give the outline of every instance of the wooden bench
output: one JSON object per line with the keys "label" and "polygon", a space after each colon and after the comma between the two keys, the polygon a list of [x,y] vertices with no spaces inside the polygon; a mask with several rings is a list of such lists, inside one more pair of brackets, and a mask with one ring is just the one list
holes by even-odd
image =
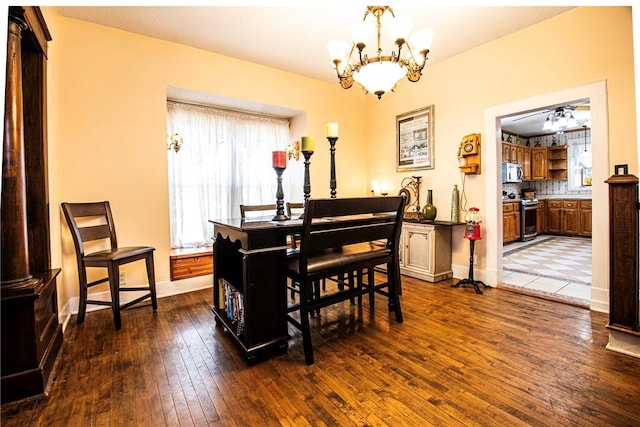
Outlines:
{"label": "wooden bench", "polygon": [[211,274],[213,274],[213,250],[210,248],[177,248],[171,250],[170,259],[170,280],[178,280]]}
{"label": "wooden bench", "polygon": [[[380,293],[388,297],[389,310],[395,312],[396,321],[403,322],[399,296],[400,282],[398,250],[401,225],[406,199],[400,196],[390,197],[346,198],[342,199],[309,199],[305,207],[299,252],[288,260],[287,276],[300,286],[300,302],[288,306],[287,313],[288,321],[302,331],[306,364],[314,363],[309,324],[309,315],[317,312],[320,308],[347,300],[360,302],[363,295],[368,294],[370,305],[373,309],[374,293]],[[321,293],[318,285],[323,279],[340,277],[345,281],[336,291]],[[386,266],[386,281],[376,284],[374,278],[374,267],[382,264]],[[291,315],[299,311],[299,320]]]}

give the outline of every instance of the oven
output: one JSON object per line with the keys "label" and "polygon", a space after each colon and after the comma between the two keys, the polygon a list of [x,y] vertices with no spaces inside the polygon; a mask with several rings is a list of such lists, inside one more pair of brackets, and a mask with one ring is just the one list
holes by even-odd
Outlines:
{"label": "oven", "polygon": [[526,241],[534,239],[537,235],[537,209],[538,201],[535,199],[521,199],[520,210],[520,241]]}

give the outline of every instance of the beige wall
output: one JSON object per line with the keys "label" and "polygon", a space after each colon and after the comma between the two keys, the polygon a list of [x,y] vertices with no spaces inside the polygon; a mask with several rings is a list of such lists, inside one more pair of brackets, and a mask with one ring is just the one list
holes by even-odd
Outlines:
{"label": "beige wall", "polygon": [[[341,137],[337,145],[338,195],[367,195],[371,178],[389,181],[394,193],[405,176],[418,174],[424,177],[421,198],[424,202],[427,188],[433,189],[439,218],[448,219],[452,184],[461,184],[456,155],[458,143],[465,134],[483,131],[485,110],[496,105],[603,80],[607,81],[609,118],[610,164],[629,163],[631,173],[637,173],[637,156],[631,24],[631,8],[578,8],[433,66],[428,66],[420,83],[402,82],[394,93],[385,94],[381,102],[355,87],[346,91],[334,85],[207,52],[59,16],[54,8],[43,8],[53,36],[49,61],[49,122],[53,263],[62,267],[60,306],[77,293],[73,253],[67,231],[59,226],[59,203],[65,201],[110,199],[122,244],[149,244],[156,247],[156,270],[158,282],[169,280],[169,227],[167,182],[165,100],[167,85],[176,87],[306,111],[306,132],[322,141],[325,121],[340,122]],[[435,169],[401,174],[395,172],[395,116],[431,104],[435,106]],[[329,196],[328,146],[317,151],[312,158],[311,178],[313,195]],[[484,210],[485,192],[484,175],[466,177],[467,204]],[[454,264],[465,266],[469,249],[459,234],[454,234]],[[485,242],[480,241],[478,247],[482,267]],[[141,276],[142,270],[129,273],[130,282]],[[492,143],[491,135],[482,135],[483,144]],[[561,46],[556,50],[546,49],[550,45]]]}

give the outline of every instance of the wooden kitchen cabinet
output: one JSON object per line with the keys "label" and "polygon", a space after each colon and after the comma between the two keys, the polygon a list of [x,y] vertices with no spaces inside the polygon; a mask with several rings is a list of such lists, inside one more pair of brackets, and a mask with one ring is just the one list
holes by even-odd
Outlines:
{"label": "wooden kitchen cabinet", "polygon": [[561,234],[562,226],[562,200],[548,200],[547,203],[547,232],[553,234]]}
{"label": "wooden kitchen cabinet", "polygon": [[547,211],[546,202],[543,200],[538,200],[538,202],[536,214],[537,214],[536,221],[536,230],[538,234],[543,234],[547,232]]}
{"label": "wooden kitchen cabinet", "polygon": [[566,144],[561,146],[554,146],[548,147],[548,172],[549,170],[548,179],[551,180],[567,180],[567,148]]}
{"label": "wooden kitchen cabinet", "polygon": [[579,205],[579,236],[592,236],[592,200],[580,200]]}
{"label": "wooden kitchen cabinet", "polygon": [[451,262],[451,224],[444,225],[419,223],[405,221],[401,231],[400,254],[400,270],[401,274],[431,282],[436,282],[453,277]]}
{"label": "wooden kitchen cabinet", "polygon": [[547,209],[546,208],[547,216],[546,233],[571,236],[591,236],[591,203],[591,199],[554,199],[546,201]]}
{"label": "wooden kitchen cabinet", "polygon": [[531,180],[548,180],[548,174],[547,147],[532,147],[531,150]]}
{"label": "wooden kitchen cabinet", "polygon": [[503,202],[503,244],[504,244],[519,240],[520,236],[520,217],[519,202]]}
{"label": "wooden kitchen cabinet", "polygon": [[579,221],[578,200],[563,200],[562,211],[562,224],[561,233],[567,235],[575,235],[579,234]]}
{"label": "wooden kitchen cabinet", "polygon": [[531,148],[524,146],[517,146],[517,163],[521,165],[523,174],[522,179],[524,181],[530,181],[532,176],[531,171]]}

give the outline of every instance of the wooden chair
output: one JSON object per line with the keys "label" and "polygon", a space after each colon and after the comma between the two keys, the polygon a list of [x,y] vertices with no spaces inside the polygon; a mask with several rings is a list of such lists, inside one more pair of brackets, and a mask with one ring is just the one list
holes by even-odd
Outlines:
{"label": "wooden chair", "polygon": [[[403,322],[399,296],[400,280],[398,250],[402,218],[406,200],[403,196],[385,197],[318,199],[309,199],[305,210],[298,256],[289,259],[287,271],[288,277],[300,286],[300,302],[288,306],[288,321],[301,330],[306,364],[313,364],[314,360],[309,323],[309,315],[320,308],[356,297],[361,301],[361,296],[368,293],[373,308],[374,292],[388,296],[389,310],[395,312],[396,321]],[[316,290],[318,281],[332,277],[349,277],[350,286],[345,286],[339,291],[320,295]],[[374,266],[386,264],[386,282],[375,284],[373,271]],[[290,314],[299,311],[299,321]],[[357,276],[357,285],[353,287],[354,275]],[[386,241],[386,245],[379,245],[380,240]],[[366,270],[367,282],[363,281]]]}
{"label": "wooden chair", "polygon": [[[300,214],[303,214],[304,210],[304,203],[300,202],[286,202],[285,206],[286,214],[289,218],[293,219],[295,213],[295,218],[299,218]],[[297,233],[290,236],[291,238],[291,245],[293,249],[297,248],[300,238],[300,234]]]}
{"label": "wooden chair", "polygon": [[[62,203],[62,208],[74,241],[79,279],[79,306],[77,318],[77,323],[81,324],[84,320],[87,304],[104,305],[111,306],[116,330],[121,328],[120,311],[151,297],[152,308],[156,311],[157,307],[153,253],[155,248],[147,246],[125,247],[118,247],[113,217],[108,201],[85,203]],[[148,280],[148,287],[120,287],[119,270],[121,265],[139,260],[145,260]],[[111,301],[88,300],[88,288],[108,281],[110,287]],[[106,269],[107,277],[87,283],[87,268],[97,267]],[[146,291],[149,292],[131,301],[121,305],[119,292]],[[85,254],[85,242],[106,242],[108,249]]]}
{"label": "wooden chair", "polygon": [[247,217],[246,212],[260,212],[264,215],[268,214],[275,214],[277,208],[276,204],[251,205],[247,205],[241,204],[240,206],[241,218],[244,219]]}

